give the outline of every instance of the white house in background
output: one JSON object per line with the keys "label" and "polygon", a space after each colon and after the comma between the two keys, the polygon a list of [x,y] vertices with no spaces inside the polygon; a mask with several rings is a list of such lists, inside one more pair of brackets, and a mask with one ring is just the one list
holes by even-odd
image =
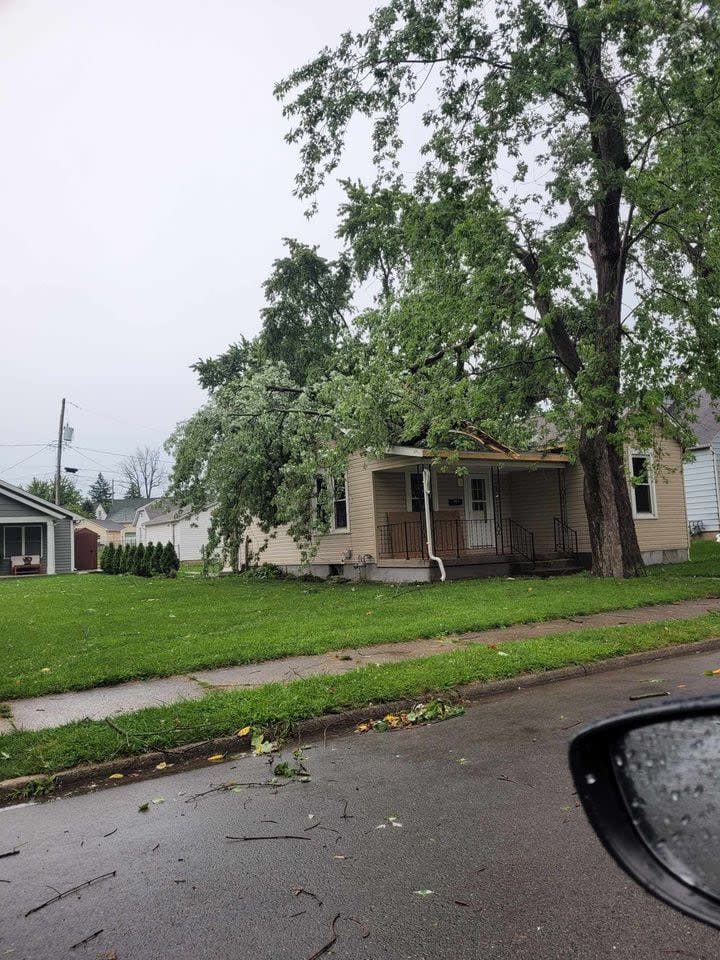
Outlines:
{"label": "white house in background", "polygon": [[169,510],[166,504],[164,512],[149,517],[144,509],[139,510],[136,516],[135,524],[137,543],[172,542],[181,562],[202,559],[202,550],[208,539],[211,517],[211,508],[194,514],[190,508],[171,507]]}
{"label": "white house in background", "polygon": [[703,391],[698,395],[697,422],[694,428],[697,442],[689,451],[695,458],[684,465],[684,481],[688,520],[692,532],[707,538],[714,538],[720,531],[720,407],[714,409],[709,396]]}

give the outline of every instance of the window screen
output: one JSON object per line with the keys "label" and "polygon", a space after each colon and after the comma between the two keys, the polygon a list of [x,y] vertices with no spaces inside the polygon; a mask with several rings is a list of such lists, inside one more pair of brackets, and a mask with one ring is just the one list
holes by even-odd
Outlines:
{"label": "window screen", "polygon": [[410,473],[410,490],[411,512],[424,512],[423,476],[419,473]]}
{"label": "window screen", "polygon": [[633,491],[635,506],[635,510],[637,514],[650,514],[653,512],[651,487],[648,471],[648,457],[644,455],[633,455],[631,459],[632,473],[635,483],[633,487]]}
{"label": "window screen", "polygon": [[29,555],[35,555],[40,556],[42,553],[42,534],[40,526],[29,526],[24,528],[25,537],[24,550],[24,554]]}
{"label": "window screen", "polygon": [[333,486],[334,502],[334,529],[346,529],[348,525],[347,497],[345,479],[336,479]]}
{"label": "window screen", "polygon": [[4,531],[4,556],[8,557],[21,555],[23,551],[22,544],[22,527],[6,527]]}

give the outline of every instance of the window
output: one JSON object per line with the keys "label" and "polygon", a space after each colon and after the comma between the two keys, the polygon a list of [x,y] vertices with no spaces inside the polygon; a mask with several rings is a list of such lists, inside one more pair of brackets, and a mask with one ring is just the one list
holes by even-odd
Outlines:
{"label": "window", "polygon": [[630,456],[631,475],[633,480],[632,491],[634,513],[636,517],[656,517],[654,486],[651,469],[651,458],[647,453],[632,452]]}
{"label": "window", "polygon": [[473,514],[479,513],[486,517],[487,515],[487,503],[486,482],[484,478],[478,477],[470,477],[471,510]]}
{"label": "window", "polygon": [[124,543],[127,545],[132,545],[136,544],[136,532],[126,532],[124,535]]}
{"label": "window", "polygon": [[327,512],[325,507],[326,491],[326,482],[324,476],[317,476],[315,487],[315,509],[317,521],[321,524],[327,523]]}
{"label": "window", "polygon": [[409,475],[409,491],[408,496],[409,508],[411,512],[424,512],[424,502],[423,477],[421,473],[411,472]]}
{"label": "window", "polygon": [[[314,501],[317,521],[323,525],[329,524],[331,531],[345,531],[349,529],[349,513],[346,481],[344,477],[332,480],[329,487],[325,476],[317,476],[316,480]],[[328,509],[331,513],[328,518]]]}
{"label": "window", "polygon": [[4,528],[3,551],[3,557],[33,555],[42,556],[42,528],[39,524],[30,526],[8,526]]}
{"label": "window", "polygon": [[338,530],[344,530],[348,529],[348,510],[347,491],[345,478],[337,479],[333,482],[333,529]]}

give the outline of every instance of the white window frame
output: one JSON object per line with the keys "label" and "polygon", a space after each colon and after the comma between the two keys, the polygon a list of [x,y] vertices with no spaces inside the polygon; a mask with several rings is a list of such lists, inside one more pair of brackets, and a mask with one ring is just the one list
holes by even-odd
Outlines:
{"label": "white window frame", "polygon": [[[317,492],[318,482],[323,482],[326,486],[328,494],[328,500],[326,510],[328,514],[329,524],[328,528],[323,535],[338,534],[346,534],[350,532],[351,517],[349,489],[347,475],[344,476],[345,488],[346,515],[347,519],[346,527],[337,527],[335,524],[335,481],[331,477],[329,485],[325,472],[317,475],[315,479],[315,488]],[[312,497],[313,513],[317,516],[320,505],[316,491]]]}
{"label": "white window frame", "polygon": [[639,512],[636,505],[635,488],[637,485],[631,482],[630,487],[632,514],[634,519],[657,519],[658,515],[655,483],[652,453],[648,451],[631,449],[629,452],[629,476],[632,481],[634,475],[633,466],[633,458],[641,457],[646,460],[647,479],[651,508],[650,512]]}
{"label": "white window frame", "polygon": [[[410,467],[405,470],[406,511],[413,514],[412,505],[412,495],[411,476],[418,472],[416,467]],[[431,504],[433,512],[439,510],[437,474],[434,470],[431,470]],[[424,514],[424,505],[420,512],[420,514]],[[422,480],[422,471],[418,474]]]}
{"label": "white window frame", "polygon": [[330,487],[330,500],[329,505],[331,509],[331,524],[329,533],[348,533],[350,530],[350,502],[347,475],[343,477],[345,492],[344,498],[346,513],[346,525],[342,527],[336,526],[336,515],[335,506],[338,501],[335,496],[335,479],[332,480]]}
{"label": "white window frame", "polygon": [[[25,556],[30,555],[26,548],[26,530],[31,527],[37,527],[40,531],[40,558],[45,556],[44,550],[45,546],[43,534],[43,529],[44,523],[11,523],[3,525],[3,558],[8,560],[10,556]],[[6,536],[8,528],[21,529],[21,549],[19,554],[12,554],[8,553],[6,543]]]}

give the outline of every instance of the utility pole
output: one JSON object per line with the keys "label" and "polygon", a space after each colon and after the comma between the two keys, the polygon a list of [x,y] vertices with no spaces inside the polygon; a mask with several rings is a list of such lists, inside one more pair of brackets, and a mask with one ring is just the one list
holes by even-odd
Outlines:
{"label": "utility pole", "polygon": [[61,479],[61,471],[63,432],[66,400],[62,397],[60,416],[58,436],[56,469],[55,486],[55,504],[60,505]]}

